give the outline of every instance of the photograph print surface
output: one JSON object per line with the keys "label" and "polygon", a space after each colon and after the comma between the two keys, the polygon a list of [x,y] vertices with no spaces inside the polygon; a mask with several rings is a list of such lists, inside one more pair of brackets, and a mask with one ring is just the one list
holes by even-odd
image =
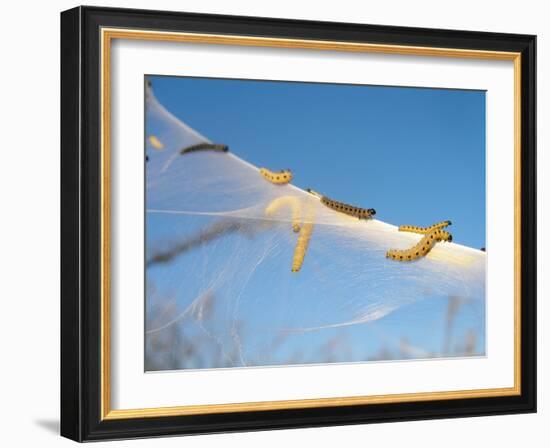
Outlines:
{"label": "photograph print surface", "polygon": [[485,282],[486,260],[485,227],[485,91],[163,76],[145,77],[145,278],[145,371],[289,366],[310,364],[394,361],[485,356]]}

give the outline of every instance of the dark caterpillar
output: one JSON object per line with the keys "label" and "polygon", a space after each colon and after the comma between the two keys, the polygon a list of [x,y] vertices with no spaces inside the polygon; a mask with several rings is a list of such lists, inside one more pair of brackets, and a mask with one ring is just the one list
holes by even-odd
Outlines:
{"label": "dark caterpillar", "polygon": [[227,145],[221,144],[208,143],[204,142],[186,147],[180,150],[180,154],[184,155],[192,152],[208,150],[222,152],[227,152],[229,148]]}
{"label": "dark caterpillar", "polygon": [[404,250],[388,250],[385,257],[400,261],[412,261],[425,256],[428,254],[436,243],[442,241],[452,242],[452,236],[449,232],[438,229],[436,229],[427,234],[414,246],[410,249]]}
{"label": "dark caterpillar", "polygon": [[376,213],[375,209],[367,209],[354,206],[331,199],[316,192],[314,190],[308,189],[307,191],[312,194],[320,198],[321,202],[326,206],[336,211],[347,215],[356,217],[360,219],[369,219],[373,217]]}
{"label": "dark caterpillar", "polygon": [[451,220],[447,220],[432,225],[428,227],[422,227],[406,225],[399,226],[398,231],[404,231],[421,234],[427,234],[433,231],[438,229],[442,229],[452,224]]}
{"label": "dark caterpillar", "polygon": [[277,184],[285,184],[289,183],[292,179],[292,172],[289,170],[282,170],[279,172],[274,172],[266,168],[260,168],[260,174],[267,180],[272,183]]}

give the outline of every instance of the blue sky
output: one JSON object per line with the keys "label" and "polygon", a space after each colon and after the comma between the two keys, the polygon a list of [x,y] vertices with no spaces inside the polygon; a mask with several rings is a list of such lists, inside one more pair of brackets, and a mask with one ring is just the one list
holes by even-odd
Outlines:
{"label": "blue sky", "polygon": [[376,208],[378,219],[395,224],[427,225],[449,218],[453,223],[451,230],[455,242],[476,248],[485,247],[485,91],[477,91],[352,85],[152,76],[155,94],[161,103],[175,115],[213,141],[229,145],[231,151],[257,166],[292,168],[294,175],[293,183],[302,188],[313,188],[333,198],[345,198],[345,202]]}

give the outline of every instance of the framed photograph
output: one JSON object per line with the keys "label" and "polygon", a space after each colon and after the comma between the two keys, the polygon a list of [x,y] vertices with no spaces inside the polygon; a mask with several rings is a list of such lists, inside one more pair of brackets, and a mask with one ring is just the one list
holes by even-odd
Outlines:
{"label": "framed photograph", "polygon": [[61,13],[62,329],[61,434],[76,441],[536,412],[536,349],[535,36],[88,7],[80,7]]}

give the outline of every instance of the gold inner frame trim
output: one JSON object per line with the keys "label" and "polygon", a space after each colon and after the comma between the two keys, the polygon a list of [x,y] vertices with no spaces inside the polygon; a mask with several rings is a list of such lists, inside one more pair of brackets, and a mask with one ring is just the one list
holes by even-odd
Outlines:
{"label": "gold inner frame trim", "polygon": [[[191,33],[149,31],[134,29],[101,28],[101,180],[101,321],[101,398],[101,420],[192,415],[219,413],[295,409],[373,404],[509,396],[521,394],[521,319],[521,107],[521,53],[448,48],[408,46],[314,40],[271,38]],[[263,47],[391,54],[419,56],[448,57],[513,61],[514,65],[514,274],[515,281],[514,298],[514,387],[450,391],[426,392],[397,394],[252,402],[204,405],[194,405],[115,410],[110,407],[111,397],[110,380],[111,376],[110,361],[110,178],[110,124],[110,51],[112,39],[120,39]]]}

